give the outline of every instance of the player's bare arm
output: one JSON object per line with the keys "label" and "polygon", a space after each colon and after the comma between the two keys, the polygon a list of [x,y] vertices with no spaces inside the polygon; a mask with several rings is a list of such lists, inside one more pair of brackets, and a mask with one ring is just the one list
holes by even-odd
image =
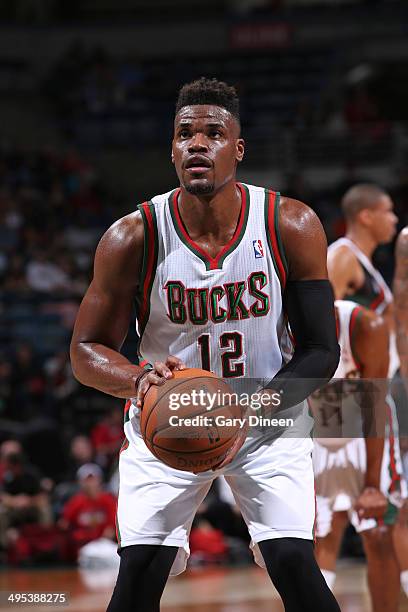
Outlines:
{"label": "player's bare arm", "polygon": [[335,299],[344,299],[348,294],[352,293],[362,285],[364,281],[364,274],[360,264],[355,254],[346,246],[341,246],[333,252],[328,254],[327,263],[329,279],[333,287]]}
{"label": "player's bare arm", "polygon": [[[151,384],[162,384],[166,378],[172,376],[171,368],[181,366],[181,361],[172,357],[168,363],[156,363],[153,371],[148,373],[140,367],[131,363],[119,352],[127,334],[142,264],[143,250],[143,224],[140,213],[132,213],[113,224],[103,236],[96,250],[93,279],[82,301],[75,325],[71,346],[71,361],[74,374],[81,383],[120,398],[130,398],[142,393]],[[143,376],[143,389],[138,388],[139,381]]]}
{"label": "player's bare arm", "polygon": [[319,219],[314,211],[309,206],[295,199],[283,197],[280,206],[279,227],[289,268],[289,280],[294,281],[328,279],[326,262],[327,256],[327,242],[324,230]]}
{"label": "player's bare arm", "polygon": [[400,361],[400,367],[401,373],[406,381],[408,378],[408,226],[402,230],[397,241],[396,250],[396,268],[393,287],[394,295],[394,309],[397,340],[397,345]]}
{"label": "player's bare arm", "polygon": [[383,515],[387,506],[387,500],[380,490],[380,481],[384,444],[385,420],[385,407],[387,387],[386,382],[389,364],[389,332],[386,320],[372,312],[364,310],[361,315],[356,321],[353,350],[358,357],[361,365],[361,376],[363,380],[369,380],[378,379],[375,394],[364,396],[362,405],[363,418],[374,419],[375,423],[376,434],[365,436],[367,463],[365,478],[365,488],[354,505],[361,518],[378,517]]}

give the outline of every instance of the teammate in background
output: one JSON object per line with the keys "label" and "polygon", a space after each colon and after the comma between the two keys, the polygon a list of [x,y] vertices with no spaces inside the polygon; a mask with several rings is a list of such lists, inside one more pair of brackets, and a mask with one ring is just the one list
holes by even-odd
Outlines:
{"label": "teammate in background", "polygon": [[[318,567],[313,553],[314,487],[310,437],[289,438],[273,435],[251,435],[240,441],[214,471],[193,474],[168,468],[151,454],[140,436],[139,413],[149,386],[163,383],[177,367],[205,367],[234,382],[249,378],[271,380],[271,388],[283,389],[283,414],[292,411],[285,394],[296,386],[297,404],[319,385],[313,379],[329,380],[337,367],[339,356],[334,317],[333,294],[327,278],[325,234],[315,214],[302,203],[264,189],[236,182],[236,169],[244,154],[244,142],[240,134],[239,103],[235,90],[221,82],[202,78],[181,88],[176,109],[171,157],[181,186],[139,206],[139,210],[116,222],[102,238],[96,253],[94,278],[83,300],[76,323],[71,350],[73,370],[80,382],[117,397],[129,398],[125,427],[127,443],[120,455],[120,485],[118,505],[118,528],[121,563],[117,582],[108,612],[133,612],[135,607],[144,612],[157,612],[168,575],[184,570],[188,553],[188,535],[195,512],[217,476],[224,474],[245,518],[259,562],[264,563],[289,612],[336,611],[340,610]],[[155,366],[150,372],[130,363],[119,352],[127,332],[135,296],[137,301],[140,356]],[[285,362],[280,344],[285,332],[284,306],[297,343],[292,358]],[[311,380],[309,389],[293,384],[294,377]]]}
{"label": "teammate in background", "polygon": [[[400,363],[400,375],[403,381],[405,389],[401,389],[403,408],[403,414],[401,418],[402,424],[402,434],[400,437],[401,452],[403,456],[403,462],[405,469],[405,476],[407,475],[408,453],[408,439],[406,413],[407,409],[408,387],[408,226],[401,231],[397,241],[395,254],[396,260],[396,266],[393,286],[396,336],[396,340]],[[404,507],[405,515],[401,517],[401,523],[408,520],[407,514],[407,503]],[[406,583],[408,583],[408,571],[404,576]],[[407,593],[408,589],[407,584],[405,592]],[[401,559],[402,564],[405,559]]]}
{"label": "teammate in background", "polygon": [[[341,349],[340,363],[333,379],[327,386],[311,396],[309,403],[316,417],[315,444],[313,459],[316,480],[317,514],[316,532],[317,538],[316,557],[328,584],[332,589],[335,579],[335,566],[344,530],[350,519],[357,532],[361,533],[368,564],[368,580],[373,612],[394,612],[398,611],[399,591],[399,568],[393,545],[392,528],[398,510],[393,503],[400,492],[399,476],[394,466],[401,467],[394,451],[394,439],[391,435],[384,441],[380,430],[377,437],[362,437],[364,418],[370,416],[369,407],[364,405],[366,398],[356,383],[356,379],[386,379],[389,364],[388,349],[389,334],[387,324],[382,317],[350,301],[336,301],[339,341]],[[385,412],[386,384],[380,384],[374,409],[378,418]],[[388,526],[387,531],[379,531],[376,526]]]}
{"label": "teammate in background", "polygon": [[342,200],[342,208],[346,223],[346,235],[330,245],[328,251],[328,266],[329,278],[332,284],[336,299],[342,299],[351,300],[391,319],[390,306],[392,302],[392,294],[381,274],[372,264],[372,257],[375,250],[380,244],[390,243],[396,232],[397,218],[393,211],[393,203],[389,195],[380,187],[370,184],[358,184],[348,190]]}
{"label": "teammate in background", "polygon": [[[396,344],[392,294],[380,272],[373,266],[372,257],[375,250],[379,245],[390,242],[396,234],[397,218],[393,211],[393,203],[386,191],[374,184],[358,184],[348,190],[342,198],[342,207],[346,222],[346,236],[332,243],[328,250],[328,268],[329,278],[334,289],[336,299],[352,300],[383,316],[389,325],[390,337],[388,379],[392,379],[399,368],[399,362]],[[408,529],[404,520],[397,520],[393,530],[394,544],[400,567],[400,580],[405,593],[408,597]],[[389,413],[390,421],[387,427],[398,437],[398,429],[395,405],[391,399]],[[406,497],[406,483],[402,477],[401,482],[402,493]],[[398,438],[394,446],[396,455],[400,455]],[[379,538],[386,535],[383,529],[378,534]],[[400,519],[406,513],[401,510]]]}
{"label": "teammate in background", "polygon": [[395,319],[397,346],[400,362],[400,371],[403,378],[408,392],[408,226],[401,231],[396,244],[396,250],[395,254],[396,260],[396,267],[393,286],[395,306]]}

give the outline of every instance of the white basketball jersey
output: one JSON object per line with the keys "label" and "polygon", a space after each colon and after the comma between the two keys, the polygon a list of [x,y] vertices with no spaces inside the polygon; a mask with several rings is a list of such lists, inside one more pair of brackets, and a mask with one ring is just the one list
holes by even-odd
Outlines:
{"label": "white basketball jersey", "polygon": [[352,339],[354,331],[355,323],[359,315],[363,312],[363,308],[354,302],[342,300],[335,300],[336,319],[338,334],[338,342],[340,346],[341,354],[339,364],[333,378],[356,378],[360,377],[360,367],[357,356],[353,354],[352,343]]}
{"label": "white basketball jersey", "polygon": [[[365,279],[363,286],[352,295],[343,297],[346,300],[350,300],[358,303],[381,315],[385,310],[393,301],[392,293],[380,272],[375,268],[370,260],[353,241],[348,238],[343,237],[331,244],[328,249],[329,253],[334,251],[340,247],[345,246],[351,250],[355,255],[363,268]],[[388,376],[392,378],[399,367],[399,358],[396,345],[396,338],[395,333],[391,330],[390,337],[390,360]]]}
{"label": "white basketball jersey", "polygon": [[[312,394],[308,401],[316,420],[314,431],[314,437],[318,439],[330,436],[325,442],[321,441],[326,446],[332,446],[336,448],[343,446],[353,437],[362,437],[362,421],[356,393],[356,386],[352,381],[360,377],[360,367],[357,356],[353,353],[352,342],[356,321],[364,309],[357,304],[349,301],[337,300],[335,304],[338,339],[341,351],[340,361],[331,383]],[[341,383],[336,383],[336,379],[343,379]]]}
{"label": "white basketball jersey", "polygon": [[363,269],[366,278],[363,287],[359,288],[352,296],[345,296],[344,299],[356,302],[380,314],[382,314],[386,308],[393,300],[392,294],[388,286],[380,272],[375,268],[370,260],[353,241],[348,238],[344,237],[337,240],[328,247],[329,254],[341,247],[345,246],[351,250],[357,258]]}
{"label": "white basketball jersey", "polygon": [[[145,246],[140,295],[137,299],[137,327],[140,338],[139,351],[141,365],[165,359],[169,354],[178,355],[189,367],[208,369],[225,379],[237,390],[244,378],[267,382],[280,370],[285,360],[285,343],[288,358],[290,349],[282,305],[282,295],[287,269],[278,228],[279,194],[262,188],[238,183],[242,198],[240,217],[234,235],[228,244],[213,258],[191,240],[183,224],[178,207],[180,189],[158,196],[139,206],[143,218],[145,231]],[[137,410],[130,406],[130,417]]]}

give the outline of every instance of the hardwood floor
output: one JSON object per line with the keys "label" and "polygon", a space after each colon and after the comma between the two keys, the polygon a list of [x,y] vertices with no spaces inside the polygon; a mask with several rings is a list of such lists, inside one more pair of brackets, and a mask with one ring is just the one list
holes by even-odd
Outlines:
{"label": "hardwood floor", "polygon": [[[270,582],[266,572],[256,567],[237,569],[219,568],[190,571],[168,581],[162,601],[162,612],[284,612],[278,594]],[[16,609],[21,612],[104,612],[115,581],[115,574],[110,570],[49,570],[18,570],[4,571],[0,573],[0,590],[19,592],[69,592],[69,606],[37,605],[0,606],[1,611]],[[339,565],[335,593],[339,602],[342,612],[371,612],[365,578],[365,564],[343,561]],[[400,612],[408,612],[408,601],[401,593]]]}

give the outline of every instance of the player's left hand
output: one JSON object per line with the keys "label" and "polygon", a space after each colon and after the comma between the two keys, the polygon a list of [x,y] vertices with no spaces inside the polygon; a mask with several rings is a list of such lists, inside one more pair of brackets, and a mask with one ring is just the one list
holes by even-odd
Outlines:
{"label": "player's left hand", "polygon": [[380,490],[374,487],[366,487],[357,499],[354,507],[358,515],[359,519],[369,519],[367,518],[382,519],[385,513],[388,505],[388,501],[387,499]]}

